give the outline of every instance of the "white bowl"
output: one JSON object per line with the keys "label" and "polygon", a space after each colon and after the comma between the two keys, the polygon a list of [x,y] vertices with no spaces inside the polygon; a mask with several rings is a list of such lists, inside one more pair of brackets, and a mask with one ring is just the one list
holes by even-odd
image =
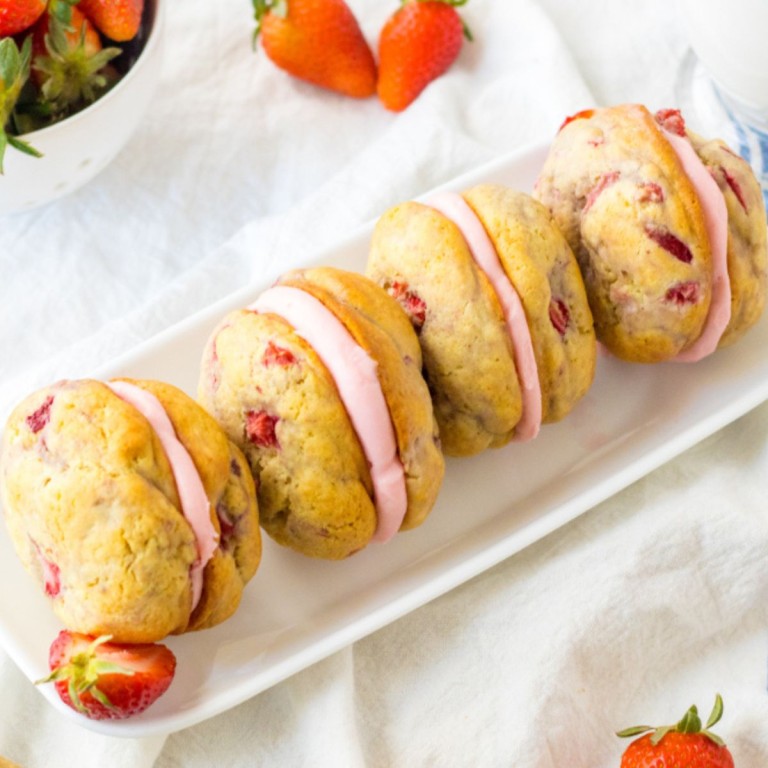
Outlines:
{"label": "white bowl", "polygon": [[56,124],[26,134],[21,137],[44,155],[40,158],[31,157],[8,145],[5,155],[5,173],[0,176],[0,215],[25,211],[47,203],[73,191],[89,181],[108,165],[125,145],[143,117],[154,93],[159,79],[164,3],[160,0],[148,0],[151,24],[144,47],[131,68],[114,88],[88,107]]}

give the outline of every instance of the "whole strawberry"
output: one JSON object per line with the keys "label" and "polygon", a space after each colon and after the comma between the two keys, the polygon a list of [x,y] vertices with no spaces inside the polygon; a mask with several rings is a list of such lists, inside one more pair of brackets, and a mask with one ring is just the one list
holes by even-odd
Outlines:
{"label": "whole strawberry", "polygon": [[401,6],[387,21],[381,32],[379,40],[379,77],[377,89],[380,100],[390,111],[402,111],[422,92],[427,85],[447,71],[459,55],[464,38],[473,39],[455,8],[465,4],[468,0],[401,0]]}
{"label": "whole strawberry", "polygon": [[722,699],[718,693],[712,711],[703,730],[696,706],[692,706],[676,725],[654,728],[650,726],[637,726],[620,731],[617,735],[621,737],[629,737],[646,734],[631,743],[622,757],[621,768],[735,768],[732,755],[721,739],[708,730],[722,718],[723,708]]}
{"label": "whole strawberry", "polygon": [[165,646],[158,644],[121,645],[109,642],[110,636],[92,637],[63,629],[51,645],[49,659],[51,674],[38,683],[53,682],[63,702],[91,719],[123,719],[143,712],[168,689],[175,673],[176,661],[174,654]]}
{"label": "whole strawberry", "polygon": [[80,0],[78,7],[101,33],[112,40],[118,42],[123,42],[131,40],[136,36],[139,30],[144,6],[144,0]]}
{"label": "whole strawberry", "polygon": [[0,0],[0,38],[9,37],[25,31],[31,27],[42,15],[46,8],[46,0]]}
{"label": "whole strawberry", "polygon": [[254,35],[254,41],[260,36],[265,52],[276,65],[294,76],[318,86],[356,98],[363,98],[373,95],[376,89],[376,67],[372,52],[364,37],[357,21],[344,0],[253,0],[257,25]]}

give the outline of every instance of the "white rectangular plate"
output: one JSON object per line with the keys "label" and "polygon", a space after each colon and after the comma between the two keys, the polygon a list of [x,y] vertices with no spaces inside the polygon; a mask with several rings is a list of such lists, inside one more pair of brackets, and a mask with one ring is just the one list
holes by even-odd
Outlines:
{"label": "white rectangular plate", "polygon": [[[230,708],[437,597],[543,537],[761,403],[768,397],[768,319],[764,318],[741,342],[696,365],[635,366],[601,355],[594,385],[588,395],[562,423],[544,427],[535,441],[448,462],[445,484],[432,514],[421,528],[400,535],[387,545],[373,545],[344,562],[314,561],[279,547],[266,538],[262,565],[246,591],[237,615],[219,627],[166,640],[178,658],[177,676],[168,692],[144,714],[123,722],[91,722],[62,705],[51,685],[39,688],[50,702],[81,725],[105,734],[134,737],[173,732],[193,725]],[[45,675],[48,645],[61,628],[40,590],[21,568],[3,527],[0,543],[0,642],[30,681]],[[249,304],[265,285],[242,291],[177,325],[96,374],[102,378],[117,375],[162,379],[195,394],[202,347],[214,325],[226,312]],[[457,179],[445,187],[459,191],[479,182],[494,181],[529,192],[546,153],[544,145],[525,149]],[[372,225],[308,262],[364,271]]]}

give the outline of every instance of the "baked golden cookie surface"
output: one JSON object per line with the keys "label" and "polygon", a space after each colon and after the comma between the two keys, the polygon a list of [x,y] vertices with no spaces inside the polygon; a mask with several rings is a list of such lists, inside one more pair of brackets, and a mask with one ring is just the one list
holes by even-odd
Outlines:
{"label": "baked golden cookie surface", "polygon": [[505,445],[511,438],[522,414],[522,400],[511,341],[507,332],[501,307],[489,280],[477,266],[459,227],[433,208],[418,202],[406,202],[389,210],[378,220],[373,233],[366,274],[401,302],[410,316],[423,351],[425,375],[430,387],[444,451],[449,455],[471,455],[490,447]]}
{"label": "baked golden cookie surface", "polygon": [[562,419],[587,391],[593,379],[596,351],[591,315],[575,257],[544,207],[527,195],[499,185],[482,184],[459,195],[439,195],[420,203],[412,202],[394,207],[376,223],[366,273],[402,302],[417,329],[424,354],[425,374],[431,389],[445,452],[451,455],[468,455],[518,439],[534,438],[540,423]]}
{"label": "baked golden cookie surface", "polygon": [[187,490],[179,485],[164,443],[146,416],[104,383],[92,380],[60,381],[29,396],[15,408],[7,423],[0,451],[2,501],[9,532],[24,567],[40,580],[58,617],[71,630],[93,635],[110,634],[119,642],[154,642],[172,633],[211,626],[228,617],[237,607],[244,584],[252,577],[260,560],[260,540],[255,492],[250,476],[242,471],[242,458],[209,415],[179,389],[158,382],[124,381],[131,388],[149,393],[164,410],[180,444],[196,469],[205,498],[213,551],[199,578],[198,597],[191,576],[198,558],[199,543],[179,496]]}
{"label": "baked golden cookie surface", "polygon": [[544,206],[527,194],[500,185],[483,184],[468,190],[463,195],[487,231],[505,271],[522,302],[533,345],[542,400],[542,423],[552,423],[564,418],[589,389],[594,378],[596,359],[596,343],[592,316],[578,265],[572,251]]}
{"label": "baked golden cookie surface", "polygon": [[709,310],[712,292],[712,258],[704,214],[694,187],[672,147],[649,111],[640,105],[625,105],[583,112],[565,124],[555,138],[536,185],[534,196],[549,208],[578,259],[585,282],[599,340],[620,358],[647,362],[669,359],[689,345],[701,334]]}
{"label": "baked golden cookie surface", "polygon": [[669,360],[696,361],[740,337],[754,324],[764,309],[766,289],[766,221],[759,185],[750,167],[721,141],[706,141],[687,130],[679,110],[660,110],[654,117],[641,105],[624,105],[586,111],[569,118],[556,136],[534,194],[549,207],[580,260],[600,340],[617,356],[642,363]]}
{"label": "baked golden cookie surface", "polygon": [[707,140],[689,131],[687,135],[695,151],[717,184],[723,196],[727,208],[728,224],[727,263],[731,297],[731,313],[729,323],[719,341],[720,346],[727,346],[742,337],[757,321],[764,311],[768,289],[768,229],[765,206],[760,185],[748,163],[720,140]]}
{"label": "baked golden cookie surface", "polygon": [[[212,413],[232,439],[240,444],[257,479],[262,526],[277,542],[314,557],[341,559],[365,547],[381,529],[376,484],[359,430],[349,412],[335,375],[301,330],[276,311],[248,309],[228,314],[213,332],[204,353],[199,389],[199,401]],[[420,524],[433,506],[445,471],[428,391],[420,373],[420,350],[412,328],[396,302],[362,276],[326,267],[290,272],[277,283],[283,295],[297,297],[324,313],[329,313],[353,346],[353,354],[374,365],[376,383],[369,380],[360,386],[379,388],[398,462],[402,466],[403,517],[395,526],[402,530]]]}

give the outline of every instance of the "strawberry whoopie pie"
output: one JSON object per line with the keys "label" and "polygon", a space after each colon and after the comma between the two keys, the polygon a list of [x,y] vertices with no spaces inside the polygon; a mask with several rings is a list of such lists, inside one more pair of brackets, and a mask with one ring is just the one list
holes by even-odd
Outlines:
{"label": "strawberry whoopie pie", "polygon": [[566,120],[553,142],[533,195],[549,208],[580,262],[599,339],[616,356],[636,362],[697,361],[741,337],[758,319],[765,306],[767,262],[765,210],[759,185],[749,165],[719,140],[708,141],[688,131],[678,110],[662,110],[653,115],[642,105],[631,104],[584,111]]}
{"label": "strawberry whoopie pie", "polygon": [[402,304],[416,329],[423,352],[425,377],[431,390],[443,448],[447,455],[466,456],[516,440],[523,441],[535,438],[542,424],[561,420],[588,390],[595,374],[596,346],[592,317],[575,257],[545,207],[528,195],[500,185],[482,184],[461,193],[440,193],[420,202],[410,201],[393,207],[380,218],[374,229],[366,274]]}
{"label": "strawberry whoopie pie", "polygon": [[228,618],[238,607],[244,587],[260,565],[261,544],[255,488],[246,460],[208,413],[182,391],[163,382],[121,379],[104,382],[85,379],[59,382],[29,395],[11,413],[0,446],[0,483],[4,515],[14,546],[25,568],[38,579],[59,619],[69,630],[91,636],[110,635],[118,643],[152,643],[168,635],[212,626]]}
{"label": "strawberry whoopie pie", "polygon": [[262,527],[277,542],[309,556],[339,560],[358,551],[372,541],[387,542],[396,532],[421,525],[435,503],[445,470],[429,393],[421,374],[421,350],[412,326],[396,301],[364,276],[328,267],[290,271],[247,308],[227,314],[213,332],[204,351],[198,397],[248,459],[257,482]]}

